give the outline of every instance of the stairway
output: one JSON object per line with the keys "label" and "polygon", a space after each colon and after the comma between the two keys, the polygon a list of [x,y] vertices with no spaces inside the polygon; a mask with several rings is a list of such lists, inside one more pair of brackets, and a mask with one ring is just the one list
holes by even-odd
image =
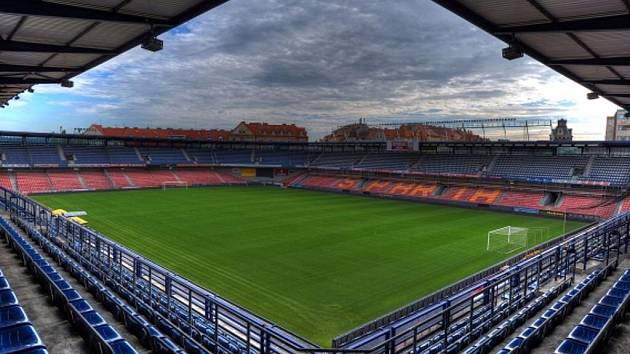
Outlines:
{"label": "stairway", "polygon": [[[91,293],[65,269],[57,264],[55,260],[48,255],[37,243],[31,242],[31,244],[47,262],[54,266],[55,270],[78,292],[105,321],[111,326],[140,353],[150,353],[151,351],[144,348],[136,336],[129,332],[123,323],[118,321],[110,311]],[[48,340],[42,338],[47,346],[51,354],[58,353],[92,353],[81,336],[76,331],[64,317],[61,317],[63,322],[65,322],[71,331],[78,336],[77,340],[71,340],[70,344],[76,341],[76,345],[66,349],[66,341],[65,337],[55,337]],[[39,312],[41,320],[49,319],[51,313],[61,314],[55,305],[51,305],[50,311],[44,312]],[[43,337],[42,330],[34,323],[35,327],[39,334]],[[19,231],[25,239],[30,240],[30,238]],[[27,312],[32,322],[35,322],[30,314]],[[82,351],[81,347],[85,347],[88,351]],[[44,300],[48,303],[47,294]],[[55,320],[57,326],[59,321]],[[35,282],[31,282],[36,286]]]}
{"label": "stairway", "polygon": [[21,260],[7,245],[3,239],[2,243],[4,247],[0,247],[0,268],[9,282],[31,322],[51,354],[88,354],[92,352],[83,339],[72,327],[58,307],[50,302],[48,296],[42,289],[23,265]]}

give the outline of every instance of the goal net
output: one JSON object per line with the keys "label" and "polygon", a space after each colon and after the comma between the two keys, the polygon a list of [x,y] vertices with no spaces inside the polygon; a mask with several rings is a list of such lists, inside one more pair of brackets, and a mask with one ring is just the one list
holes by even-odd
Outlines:
{"label": "goal net", "polygon": [[188,183],[184,181],[166,181],[161,183],[162,189],[165,190],[169,188],[183,188],[188,189]]}
{"label": "goal net", "polygon": [[528,244],[528,239],[529,229],[522,227],[507,226],[498,229],[489,231],[487,238],[487,251],[499,252],[507,254],[510,253],[527,248]]}

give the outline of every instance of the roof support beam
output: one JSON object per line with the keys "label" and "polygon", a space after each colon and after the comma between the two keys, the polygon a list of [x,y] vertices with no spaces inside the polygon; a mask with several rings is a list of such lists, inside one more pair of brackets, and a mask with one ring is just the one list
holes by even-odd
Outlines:
{"label": "roof support beam", "polygon": [[110,50],[94,48],[76,47],[54,45],[14,41],[0,40],[0,51],[21,52],[42,52],[59,53],[82,54],[91,54],[114,55],[119,53]]}
{"label": "roof support beam", "polygon": [[[626,79],[621,79],[617,80],[588,80],[578,81],[583,84],[602,85],[630,85],[630,80]],[[605,93],[601,93],[601,95],[606,95]]]}
{"label": "roof support beam", "polygon": [[544,64],[549,65],[585,65],[608,66],[630,66],[630,57],[612,57],[610,58],[599,58],[577,59],[551,60],[544,63]]}
{"label": "roof support beam", "polygon": [[0,12],[26,16],[41,16],[67,18],[76,19],[91,20],[107,22],[115,22],[150,25],[164,27],[175,27],[174,22],[133,15],[129,15],[106,11],[96,10],[88,8],[46,2],[39,0],[4,0],[0,2]]}
{"label": "roof support beam", "polygon": [[630,98],[630,94],[610,94],[606,93],[608,94],[602,94],[602,96],[607,97],[625,98]]}
{"label": "roof support beam", "polygon": [[502,27],[498,28],[493,31],[496,35],[503,34],[525,33],[546,32],[583,32],[606,31],[625,30],[630,29],[630,15],[619,15],[615,16],[602,17],[589,19],[555,22],[531,25],[515,26]]}
{"label": "roof support beam", "polygon": [[36,73],[55,72],[74,73],[78,73],[81,71],[78,69],[74,69],[57,67],[35,66],[16,65],[4,64],[0,64],[0,72],[23,73]]}
{"label": "roof support beam", "polygon": [[0,85],[26,85],[49,84],[60,84],[62,80],[52,79],[28,79],[8,78],[0,78]]}

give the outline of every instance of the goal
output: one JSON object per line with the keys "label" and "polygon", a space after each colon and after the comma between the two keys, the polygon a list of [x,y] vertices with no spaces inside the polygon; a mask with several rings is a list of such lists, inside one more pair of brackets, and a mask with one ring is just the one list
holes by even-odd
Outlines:
{"label": "goal", "polygon": [[187,191],[188,187],[188,183],[184,181],[164,181],[166,182],[162,182],[161,185],[162,189],[165,190],[169,188],[185,188]]}
{"label": "goal", "polygon": [[508,226],[489,231],[487,238],[487,251],[501,252],[507,254],[523,249],[526,249],[528,245],[528,239],[529,229],[522,227]]}

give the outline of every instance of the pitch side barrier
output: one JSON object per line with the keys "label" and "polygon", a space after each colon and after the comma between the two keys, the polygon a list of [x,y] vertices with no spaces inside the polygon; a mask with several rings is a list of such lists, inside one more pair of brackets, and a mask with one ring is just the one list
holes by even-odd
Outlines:
{"label": "pitch side barrier", "polygon": [[[393,323],[352,339],[341,348],[319,348],[308,341],[194,284],[190,281],[155,264],[149,260],[93,231],[62,217],[52,217],[50,209],[17,193],[0,188],[0,203],[14,218],[18,218],[35,228],[43,229],[45,235],[61,245],[69,256],[76,258],[90,271],[106,278],[113,289],[124,297],[136,299],[133,303],[140,313],[151,311],[189,338],[223,353],[324,353],[407,354],[430,345],[439,345],[443,348],[460,348],[482,332],[481,320],[516,310],[538,293],[541,288],[552,281],[567,282],[573,278],[576,266],[594,261],[605,263],[617,262],[620,253],[627,252],[628,228],[630,221],[630,214],[621,215],[591,227],[532,257],[495,273],[446,299],[420,309]],[[201,327],[206,334],[200,340],[198,331]]]}

